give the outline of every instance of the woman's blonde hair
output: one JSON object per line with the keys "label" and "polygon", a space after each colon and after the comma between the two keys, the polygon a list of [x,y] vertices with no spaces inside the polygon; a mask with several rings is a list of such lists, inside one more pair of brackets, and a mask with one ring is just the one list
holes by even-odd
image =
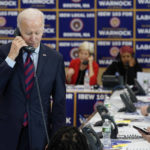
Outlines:
{"label": "woman's blonde hair", "polygon": [[94,52],[94,44],[92,42],[84,41],[79,47],[79,51],[82,50],[86,50],[91,54],[95,53]]}

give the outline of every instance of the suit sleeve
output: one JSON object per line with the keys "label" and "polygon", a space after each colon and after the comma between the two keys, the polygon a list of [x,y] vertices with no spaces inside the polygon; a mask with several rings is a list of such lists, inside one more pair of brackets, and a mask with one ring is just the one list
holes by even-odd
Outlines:
{"label": "suit sleeve", "polygon": [[53,134],[61,127],[65,125],[66,119],[66,93],[65,80],[65,76],[64,63],[62,55],[60,55],[60,58],[58,64],[56,78],[54,85],[53,91],[52,94],[53,98],[52,115],[52,134]]}
{"label": "suit sleeve", "polygon": [[5,60],[6,56],[5,57],[4,53],[2,53],[3,48],[0,47],[0,94],[2,94],[7,84],[9,79],[11,76],[12,71],[13,69],[7,64]]}

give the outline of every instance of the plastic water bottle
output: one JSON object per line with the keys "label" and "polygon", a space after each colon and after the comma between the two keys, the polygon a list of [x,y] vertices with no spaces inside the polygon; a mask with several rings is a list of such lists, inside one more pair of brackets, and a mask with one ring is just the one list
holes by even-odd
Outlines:
{"label": "plastic water bottle", "polygon": [[89,83],[90,79],[89,78],[89,74],[88,70],[86,70],[84,78],[84,88],[86,89],[90,89],[90,84]]}
{"label": "plastic water bottle", "polygon": [[108,96],[106,94],[105,96],[104,103],[105,107],[109,110],[111,106],[110,104],[110,100]]}
{"label": "plastic water bottle", "polygon": [[149,82],[147,78],[144,78],[143,81],[143,87],[145,91],[146,94],[148,94],[149,84]]}
{"label": "plastic water bottle", "polygon": [[111,148],[111,125],[109,120],[107,119],[105,119],[105,120],[102,127],[103,141],[104,148]]}

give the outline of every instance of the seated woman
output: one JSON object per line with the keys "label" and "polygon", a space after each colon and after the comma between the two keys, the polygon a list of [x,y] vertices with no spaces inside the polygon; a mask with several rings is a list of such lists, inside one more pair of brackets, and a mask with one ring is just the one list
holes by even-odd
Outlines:
{"label": "seated woman", "polygon": [[136,78],[136,76],[137,72],[141,72],[142,70],[141,66],[139,64],[135,58],[134,57],[133,48],[129,46],[123,46],[120,48],[120,52],[117,57],[117,60],[112,62],[112,63],[106,70],[103,74],[104,75],[118,75],[116,74],[123,76],[124,81],[124,85],[125,84],[133,85],[134,83],[134,78]]}
{"label": "seated woman", "polygon": [[89,83],[90,85],[94,85],[97,84],[98,65],[94,60],[93,56],[94,52],[94,47],[93,43],[85,41],[80,46],[78,51],[79,53],[79,58],[73,59],[70,63],[69,68],[66,74],[66,79],[68,84],[73,84],[75,85],[80,84],[84,84],[84,78],[86,70],[88,70],[89,78],[90,79]]}

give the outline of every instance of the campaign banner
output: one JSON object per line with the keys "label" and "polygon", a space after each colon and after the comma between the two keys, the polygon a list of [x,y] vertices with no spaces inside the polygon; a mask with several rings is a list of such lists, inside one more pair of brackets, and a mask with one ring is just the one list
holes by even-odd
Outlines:
{"label": "campaign banner", "polygon": [[97,63],[98,63],[100,67],[106,67],[112,63],[112,61],[114,61],[118,54],[121,47],[126,45],[127,46],[131,46],[131,47],[133,46],[133,42],[131,41],[97,41]]}
{"label": "campaign banner", "polygon": [[7,44],[13,41],[10,39],[0,39],[0,45]]}
{"label": "campaign banner", "polygon": [[41,8],[46,9],[55,9],[56,7],[56,0],[21,0],[21,8],[36,8],[43,9]]}
{"label": "campaign banner", "polygon": [[92,0],[69,0],[71,1],[65,0],[60,0],[59,3],[59,8],[62,9],[93,9],[94,7],[94,0],[90,1]]}
{"label": "campaign banner", "polygon": [[136,0],[136,8],[139,9],[149,9],[150,7],[150,1],[148,0]]}
{"label": "campaign banner", "polygon": [[95,111],[95,105],[97,105],[97,103],[103,103],[104,99],[105,99],[106,95],[110,95],[110,93],[91,93],[85,92],[87,93],[77,93],[77,124],[78,128],[81,124],[82,119],[81,117],[82,115],[82,117],[87,119],[89,116],[90,115]]}
{"label": "campaign banner", "polygon": [[150,36],[150,12],[146,11],[147,12],[136,12],[136,38],[148,38],[149,40]]}
{"label": "campaign banner", "polygon": [[132,9],[133,7],[133,0],[97,0],[97,7],[103,9]]}
{"label": "campaign banner", "polygon": [[73,125],[74,119],[74,93],[66,93],[66,124],[69,125]]}
{"label": "campaign banner", "polygon": [[56,41],[52,40],[43,40],[42,38],[42,43],[51,48],[52,49],[56,50]]}
{"label": "campaign banner", "polygon": [[7,8],[14,9],[18,8],[18,1],[16,0],[1,0],[0,3],[0,9],[6,9]]}
{"label": "campaign banner", "polygon": [[133,12],[128,11],[128,12],[121,11],[123,12],[118,11],[112,12],[114,11],[99,11],[97,14],[97,34],[98,38],[133,38]]}
{"label": "campaign banner", "polygon": [[50,12],[44,11],[43,14],[44,12],[45,20],[45,24],[43,38],[55,38],[56,36],[56,12]]}
{"label": "campaign banner", "polygon": [[[66,67],[68,67],[70,63],[71,60],[77,58],[78,56],[78,49],[80,45],[81,45],[83,41],[59,41],[59,51],[64,57],[64,62]],[[93,41],[89,41],[93,43],[95,42]]]}
{"label": "campaign banner", "polygon": [[14,31],[16,27],[17,23],[17,19],[18,11],[0,11],[0,35],[1,39],[3,37],[14,37]]}
{"label": "campaign banner", "polygon": [[150,42],[148,41],[142,41],[144,42],[137,41],[136,44],[136,57],[142,68],[150,68]]}
{"label": "campaign banner", "polygon": [[94,12],[60,12],[59,15],[59,37],[62,38],[94,38],[94,28],[95,16]]}

